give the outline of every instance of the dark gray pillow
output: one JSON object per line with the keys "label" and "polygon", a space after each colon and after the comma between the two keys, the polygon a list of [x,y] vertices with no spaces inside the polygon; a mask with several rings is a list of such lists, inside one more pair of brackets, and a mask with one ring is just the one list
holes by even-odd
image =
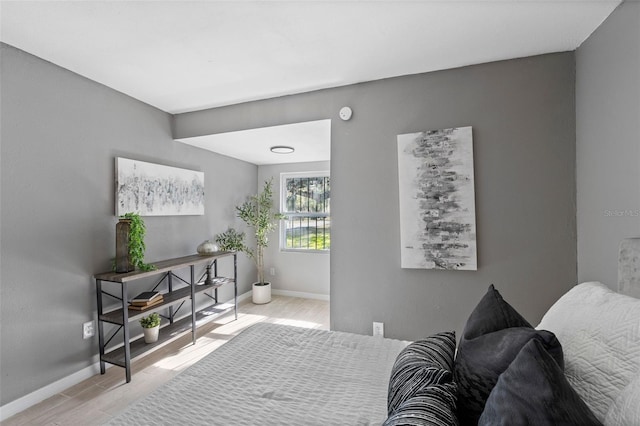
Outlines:
{"label": "dark gray pillow", "polygon": [[588,426],[601,424],[566,379],[562,370],[540,341],[534,339],[527,343],[504,373],[500,376],[496,385],[491,392],[479,421],[479,426],[492,425],[508,425],[512,426],[525,425],[548,426],[563,425]]}
{"label": "dark gray pillow", "polygon": [[415,395],[402,403],[393,414],[388,417],[382,426],[454,426],[458,425],[455,413],[456,409],[456,387],[454,383],[448,383],[440,385],[434,385],[426,386]]}
{"label": "dark gray pillow", "polygon": [[388,414],[390,415],[404,402],[416,395],[423,389],[431,385],[440,385],[452,382],[452,373],[455,350],[455,332],[444,332],[436,334],[424,339],[413,342],[403,349],[397,357],[391,372],[388,389]]}
{"label": "dark gray pillow", "polygon": [[476,425],[489,395],[496,383],[500,374],[506,370],[525,344],[532,340],[539,341],[563,369],[564,364],[561,345],[552,332],[535,330],[516,310],[503,299],[498,291],[491,285],[468,319],[460,341],[454,367],[454,379],[458,388],[458,419],[461,425]]}

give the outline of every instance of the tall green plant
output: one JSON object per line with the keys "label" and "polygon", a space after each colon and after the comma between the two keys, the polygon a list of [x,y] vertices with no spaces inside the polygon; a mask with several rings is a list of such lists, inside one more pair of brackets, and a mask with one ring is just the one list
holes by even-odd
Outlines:
{"label": "tall green plant", "polygon": [[255,249],[245,246],[243,251],[254,261],[258,271],[258,275],[259,285],[265,285],[264,274],[264,250],[268,245],[268,235],[277,228],[277,221],[286,217],[273,209],[273,195],[272,184],[273,178],[265,181],[263,190],[259,193],[251,196],[248,200],[241,205],[236,207],[238,217],[241,219],[253,230],[256,244]]}
{"label": "tall green plant", "polygon": [[129,258],[131,263],[137,268],[143,271],[155,270],[157,268],[152,264],[148,264],[144,262],[144,258],[146,247],[144,240],[146,233],[146,227],[142,218],[136,213],[129,212],[120,218],[131,220],[131,224],[129,234]]}

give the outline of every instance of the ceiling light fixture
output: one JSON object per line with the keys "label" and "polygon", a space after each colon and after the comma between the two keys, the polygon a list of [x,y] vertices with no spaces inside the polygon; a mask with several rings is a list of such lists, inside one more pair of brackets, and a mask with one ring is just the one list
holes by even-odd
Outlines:
{"label": "ceiling light fixture", "polygon": [[271,152],[279,154],[289,154],[294,152],[296,150],[292,147],[288,146],[273,146],[269,148]]}

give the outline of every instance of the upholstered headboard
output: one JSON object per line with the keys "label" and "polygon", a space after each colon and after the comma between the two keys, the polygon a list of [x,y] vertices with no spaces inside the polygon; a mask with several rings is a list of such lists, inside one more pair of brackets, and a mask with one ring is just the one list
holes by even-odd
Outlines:
{"label": "upholstered headboard", "polygon": [[618,292],[638,298],[640,298],[640,238],[629,238],[621,241],[619,250],[618,267]]}

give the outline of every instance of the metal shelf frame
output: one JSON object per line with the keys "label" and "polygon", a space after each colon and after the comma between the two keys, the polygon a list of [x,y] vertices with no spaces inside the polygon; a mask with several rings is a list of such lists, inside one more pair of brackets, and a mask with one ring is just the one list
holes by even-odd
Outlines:
{"label": "metal shelf frame", "polygon": [[[106,272],[94,275],[96,286],[98,317],[98,331],[101,374],[105,374],[107,362],[125,368],[126,383],[131,382],[131,360],[165,345],[190,331],[192,335],[192,344],[196,343],[196,331],[198,326],[232,310],[237,320],[237,252],[218,252],[210,255],[195,255],[155,262],[156,269],[152,271],[136,271],[125,273]],[[128,301],[132,295],[128,294],[128,283],[136,280],[155,276],[160,276],[152,291],[156,291],[165,282],[167,291],[163,293],[163,302],[143,311],[130,309]],[[170,322],[162,326],[160,336],[156,343],[146,344],[143,338],[132,339],[130,335],[129,324],[151,312],[160,309],[169,309],[169,316],[162,316]],[[224,284],[234,284],[234,294],[233,305],[211,314],[211,309],[219,305],[218,288]],[[233,257],[233,278],[218,276],[218,259]],[[200,311],[196,311],[196,296],[199,292],[212,299]],[[118,308],[105,312],[104,296],[118,300],[121,304]],[[179,310],[190,299],[190,315],[178,320],[174,320]],[[107,291],[103,287],[104,282],[120,284],[120,296]],[[105,348],[118,333],[122,330],[122,345],[112,349]],[[190,277],[188,281],[178,276],[173,271],[189,267]],[[198,281],[195,278],[195,267],[206,263],[206,271]],[[105,322],[118,326],[107,339],[105,335]],[[182,286],[174,288],[174,280],[180,281]],[[206,293],[207,290],[213,290],[213,294]]]}

